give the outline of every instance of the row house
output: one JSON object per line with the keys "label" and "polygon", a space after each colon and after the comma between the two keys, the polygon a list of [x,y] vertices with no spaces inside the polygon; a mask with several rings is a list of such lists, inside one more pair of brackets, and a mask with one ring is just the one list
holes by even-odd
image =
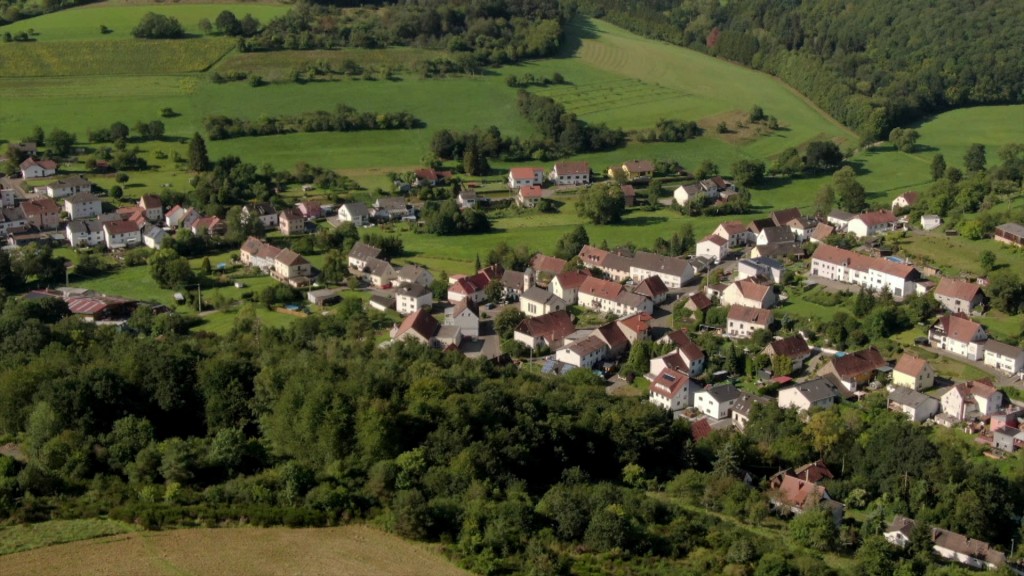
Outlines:
{"label": "row house", "polygon": [[69,243],[73,247],[91,247],[104,243],[104,232],[103,223],[97,220],[89,220],[85,221],[72,221],[67,224],[66,229],[66,237]]}
{"label": "row house", "polygon": [[685,259],[669,257],[649,252],[637,251],[629,261],[629,275],[634,281],[639,282],[654,276],[658,276],[667,288],[680,288],[694,278],[694,269]]}
{"label": "row house", "polygon": [[87,193],[92,191],[92,184],[86,179],[78,175],[74,175],[69,178],[52,182],[36,189],[52,199],[61,198],[81,193]]}
{"label": "row house", "polygon": [[711,234],[727,241],[727,245],[729,249],[740,247],[750,244],[753,240],[753,235],[741,221],[727,221],[719,224]]}
{"label": "row house", "polygon": [[811,275],[849,284],[857,285],[872,291],[888,290],[896,299],[901,299],[918,291],[919,272],[911,266],[881,258],[874,258],[826,244],[819,244],[812,257],[811,266]]}
{"label": "row house", "polygon": [[59,228],[61,223],[60,212],[60,208],[51,198],[41,198],[37,199],[32,199],[21,203],[19,207],[22,211],[29,226],[33,226],[41,230],[54,230]]}
{"label": "row house", "polygon": [[628,291],[620,284],[614,282],[593,277],[587,277],[580,287],[578,294],[578,302],[580,306],[601,312],[611,313],[621,316],[643,312],[649,314],[653,312],[653,303],[650,299]]}
{"label": "row house", "polygon": [[138,202],[138,206],[143,209],[146,220],[152,223],[161,223],[164,215],[162,201],[160,197],[155,195],[142,195]]}

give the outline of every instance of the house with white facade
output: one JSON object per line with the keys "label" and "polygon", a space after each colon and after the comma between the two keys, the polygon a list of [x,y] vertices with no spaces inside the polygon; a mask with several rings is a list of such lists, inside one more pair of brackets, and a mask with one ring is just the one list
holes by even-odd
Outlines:
{"label": "house with white facade", "polygon": [[159,196],[153,195],[144,195],[139,198],[138,204],[144,211],[146,220],[152,223],[161,223],[163,219],[163,208],[162,201]]}
{"label": "house with white facade", "polygon": [[576,271],[567,271],[556,274],[548,285],[548,289],[554,294],[565,301],[570,305],[575,305],[578,301],[578,292],[583,283],[591,275]]}
{"label": "house with white facade", "polygon": [[279,214],[272,204],[268,202],[262,202],[244,205],[241,211],[241,218],[243,223],[248,223],[255,220],[259,221],[265,230],[273,230],[279,228]]}
{"label": "house with white facade", "polygon": [[370,222],[370,215],[368,207],[364,204],[360,202],[347,202],[338,209],[338,220],[341,222],[349,222],[358,227],[362,227],[367,226]]}
{"label": "house with white facade", "polygon": [[882,258],[874,258],[844,249],[821,243],[814,252],[811,262],[811,275],[862,287],[877,293],[886,289],[898,300],[918,292],[919,273],[912,266]]}
{"label": "house with white facade", "polygon": [[80,192],[64,200],[64,210],[68,215],[69,219],[76,220],[94,218],[98,216],[102,213],[102,203],[100,199],[90,192]]}
{"label": "house with white facade", "polygon": [[973,417],[982,417],[990,415],[998,411],[1003,403],[1003,394],[999,391],[987,380],[976,380],[968,382],[958,383],[941,396],[940,401],[942,412],[958,420],[963,420]]}
{"label": "house with white facade", "polygon": [[726,384],[703,389],[694,394],[694,407],[707,416],[711,418],[718,419],[728,418],[732,407],[740,398],[742,393],[739,389],[730,384]]}
{"label": "house with white facade", "polygon": [[705,237],[696,244],[696,256],[705,258],[715,263],[719,263],[727,256],[729,248],[729,241],[718,235],[713,234]]}
{"label": "house with white facade", "polygon": [[564,162],[555,164],[550,175],[551,181],[558,185],[566,185],[575,186],[589,184],[591,172],[588,162]]}
{"label": "house with white facade", "polygon": [[29,179],[40,178],[55,175],[58,167],[57,163],[48,159],[38,160],[30,156],[19,165],[22,179]]}
{"label": "house with white facade", "polygon": [[578,301],[579,305],[595,311],[614,314],[618,316],[632,315],[643,312],[649,314],[653,312],[653,301],[643,296],[628,291],[620,284],[590,276],[586,278],[579,288],[578,295]]}
{"label": "house with white facade", "polygon": [[994,367],[1007,374],[1012,375],[1024,372],[1024,351],[1019,347],[990,339],[985,342],[984,357],[983,361],[985,365]]}
{"label": "house with white facade", "polygon": [[840,400],[839,393],[835,386],[826,378],[817,378],[794,384],[778,390],[778,406],[783,409],[792,408],[805,412],[815,408],[827,408]]}
{"label": "house with white facade", "polygon": [[783,263],[773,258],[765,257],[747,258],[739,261],[737,267],[735,278],[737,280],[751,279],[769,283],[778,284],[782,283],[782,277],[784,269]]}
{"label": "house with white facade", "polygon": [[924,422],[939,412],[939,400],[908,387],[893,386],[888,397],[888,408],[893,411],[905,413],[913,422]]}
{"label": "house with white facade", "polygon": [[464,336],[476,339],[479,335],[480,314],[476,305],[471,300],[467,299],[456,303],[452,306],[445,309],[444,325],[457,327]]}
{"label": "house with white facade", "polygon": [[411,314],[421,309],[425,309],[429,310],[432,306],[433,300],[433,295],[431,291],[425,287],[419,284],[404,284],[395,290],[396,310],[402,315]]}
{"label": "house with white facade", "polygon": [[541,316],[525,318],[516,328],[514,334],[514,340],[522,343],[530,348],[538,348],[543,346],[551,349],[555,349],[562,346],[564,339],[576,330],[571,317],[567,311],[562,310]]}
{"label": "house with white facade", "polygon": [[[92,184],[86,179],[78,175],[74,175],[67,178],[49,183],[42,187],[42,192],[52,199],[61,198],[85,192],[91,192],[92,188]],[[36,188],[37,193],[41,188]]]}
{"label": "house with white facade", "polygon": [[942,277],[934,292],[935,299],[949,312],[971,315],[984,304],[985,296],[979,284],[947,277]]}
{"label": "house with white facade", "polygon": [[555,354],[556,360],[573,367],[590,369],[603,359],[608,350],[608,346],[601,339],[596,336],[590,336],[581,340],[577,341],[557,350]]}
{"label": "house with white facade", "polygon": [[727,306],[738,305],[753,308],[760,308],[769,309],[775,305],[776,299],[772,284],[760,284],[750,279],[745,279],[732,283],[724,289],[720,298],[722,305]]}
{"label": "house with white facade", "polygon": [[670,368],[665,368],[651,380],[649,387],[649,402],[672,412],[687,408],[693,405],[693,395],[700,391],[700,387],[685,374]]}
{"label": "house with white facade", "polygon": [[541,186],[545,180],[545,173],[543,168],[537,167],[514,167],[509,170],[507,182],[509,188],[515,190],[525,186]]}
{"label": "house with white facade", "polygon": [[667,288],[680,288],[694,278],[694,271],[691,265],[683,258],[671,257],[649,252],[637,251],[629,262],[629,275],[636,282],[641,282],[653,276],[658,276]]}
{"label": "house with white facade", "polygon": [[104,233],[103,224],[97,220],[90,220],[86,221],[72,221],[67,224],[66,229],[66,236],[71,247],[95,246],[104,243]]}
{"label": "house with white facade", "polygon": [[727,221],[719,224],[712,234],[726,240],[729,248],[734,248],[747,245],[753,241],[753,235],[741,221]]}
{"label": "house with white facade", "polygon": [[750,337],[756,330],[767,330],[774,319],[772,310],[735,305],[729,308],[725,333],[726,337],[744,339]]}
{"label": "house with white facade", "polygon": [[897,361],[892,373],[892,382],[894,386],[909,388],[918,391],[933,387],[935,374],[931,365],[924,359],[905,352]]}
{"label": "house with white facade", "polygon": [[955,314],[947,314],[939,319],[931,328],[929,332],[929,339],[933,346],[953,353],[971,360],[983,360],[985,344],[987,334],[981,325],[961,315]]}
{"label": "house with white facade", "polygon": [[539,287],[533,286],[526,290],[520,297],[520,310],[528,317],[532,317],[544,315],[567,308],[567,303],[553,293]]}
{"label": "house with white facade", "polygon": [[864,238],[893,231],[897,221],[896,217],[890,211],[880,210],[882,211],[869,212],[857,215],[848,223],[847,232],[854,235],[858,238]]}
{"label": "house with white facade", "polygon": [[[671,343],[675,349],[666,356],[677,355],[680,363],[670,365],[685,372],[692,377],[698,376],[705,370],[706,356],[699,346],[689,337],[685,330],[676,330],[665,335],[659,339],[659,343]],[[654,368],[656,359],[651,359],[651,374],[657,374]]]}
{"label": "house with white facade", "polygon": [[143,243],[140,228],[135,222],[128,221],[116,220],[103,223],[104,241],[108,249],[114,249],[125,248]]}

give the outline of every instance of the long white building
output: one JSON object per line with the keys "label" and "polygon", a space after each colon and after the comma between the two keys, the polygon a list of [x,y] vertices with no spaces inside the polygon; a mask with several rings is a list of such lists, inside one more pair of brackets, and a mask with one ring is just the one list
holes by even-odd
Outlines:
{"label": "long white building", "polygon": [[822,243],[818,245],[812,257],[810,274],[831,280],[859,286],[875,291],[887,290],[897,299],[917,293],[919,289],[917,282],[920,276],[917,270],[911,266],[883,258],[875,258]]}

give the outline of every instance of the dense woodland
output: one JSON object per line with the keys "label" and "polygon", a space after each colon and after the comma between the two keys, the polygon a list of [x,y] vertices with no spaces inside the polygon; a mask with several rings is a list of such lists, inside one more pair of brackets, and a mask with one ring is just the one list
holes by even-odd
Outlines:
{"label": "dense woodland", "polygon": [[741,2],[706,2],[702,0],[579,0],[580,9],[641,34],[723,57],[776,75],[812,99],[833,116],[868,139],[884,137],[892,127],[915,122],[926,115],[958,107],[983,104],[1018,103],[1024,99],[1024,65],[1019,38],[1024,26],[1024,4],[1015,0],[862,0],[851,4],[842,0],[756,0]]}
{"label": "dense woodland", "polygon": [[391,112],[387,113],[361,112],[339,103],[334,112],[320,110],[293,116],[284,116],[274,117],[264,116],[254,120],[227,117],[220,115],[206,117],[203,122],[204,127],[210,140],[218,140],[242,137],[285,134],[299,132],[348,132],[353,131],[414,129],[423,126],[423,122],[408,112]]}

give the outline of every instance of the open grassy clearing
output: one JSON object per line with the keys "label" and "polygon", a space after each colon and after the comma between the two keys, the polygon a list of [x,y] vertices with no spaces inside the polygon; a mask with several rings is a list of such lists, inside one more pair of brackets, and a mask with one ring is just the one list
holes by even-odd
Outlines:
{"label": "open grassy clearing", "polygon": [[900,244],[901,250],[915,259],[915,263],[936,266],[947,276],[957,276],[964,274],[983,276],[984,272],[980,263],[981,254],[986,251],[992,252],[996,257],[997,268],[1005,267],[1019,272],[1024,270],[1024,252],[991,239],[971,240],[961,236],[949,236],[934,232],[917,232],[907,236]]}
{"label": "open grassy clearing", "polygon": [[[212,23],[223,10],[231,11],[240,19],[247,13],[264,23],[287,12],[289,6],[272,4],[226,3],[207,2],[203,3],[177,4],[155,3],[135,5],[114,5],[107,3],[60,11],[20,21],[0,27],[0,34],[7,32],[14,34],[31,29],[35,32],[33,44],[85,40],[133,39],[131,32],[146,13],[151,12],[173,17],[180,21],[187,35],[200,35],[199,21],[205,18]],[[101,25],[109,28],[109,33],[103,34],[100,29]]]}
{"label": "open grassy clearing", "polygon": [[468,574],[442,557],[436,548],[403,540],[364,526],[310,529],[262,528],[186,529],[161,532],[140,532],[49,547],[0,557],[0,573],[22,575],[82,575],[101,574],[109,576],[144,574],[158,575],[187,574],[219,575],[232,574],[274,575],[297,574],[318,574],[327,576],[432,574],[440,576]]}
{"label": "open grassy clearing", "polygon": [[1024,105],[1007,105],[967,108],[946,112],[927,120],[916,127],[920,134],[919,145],[927,149],[921,154],[930,161],[932,156],[937,153],[942,153],[947,164],[963,168],[963,157],[968,147],[973,143],[981,143],[986,145],[989,164],[998,163],[997,153],[1000,147],[1010,143],[1024,143]]}
{"label": "open grassy clearing", "polygon": [[[140,75],[188,73],[206,70],[236,46],[234,39],[209,37],[180,40],[137,40],[133,39],[72,41],[47,43],[0,43],[0,76],[7,78],[32,77],[86,77],[100,75]],[[138,53],[139,57],[125,58],[125,53]],[[26,66],[24,62],[31,62],[32,66]]]}
{"label": "open grassy clearing", "polygon": [[100,519],[82,519],[78,520],[58,520],[0,528],[0,556],[54,545],[136,531],[136,527],[116,520]]}

